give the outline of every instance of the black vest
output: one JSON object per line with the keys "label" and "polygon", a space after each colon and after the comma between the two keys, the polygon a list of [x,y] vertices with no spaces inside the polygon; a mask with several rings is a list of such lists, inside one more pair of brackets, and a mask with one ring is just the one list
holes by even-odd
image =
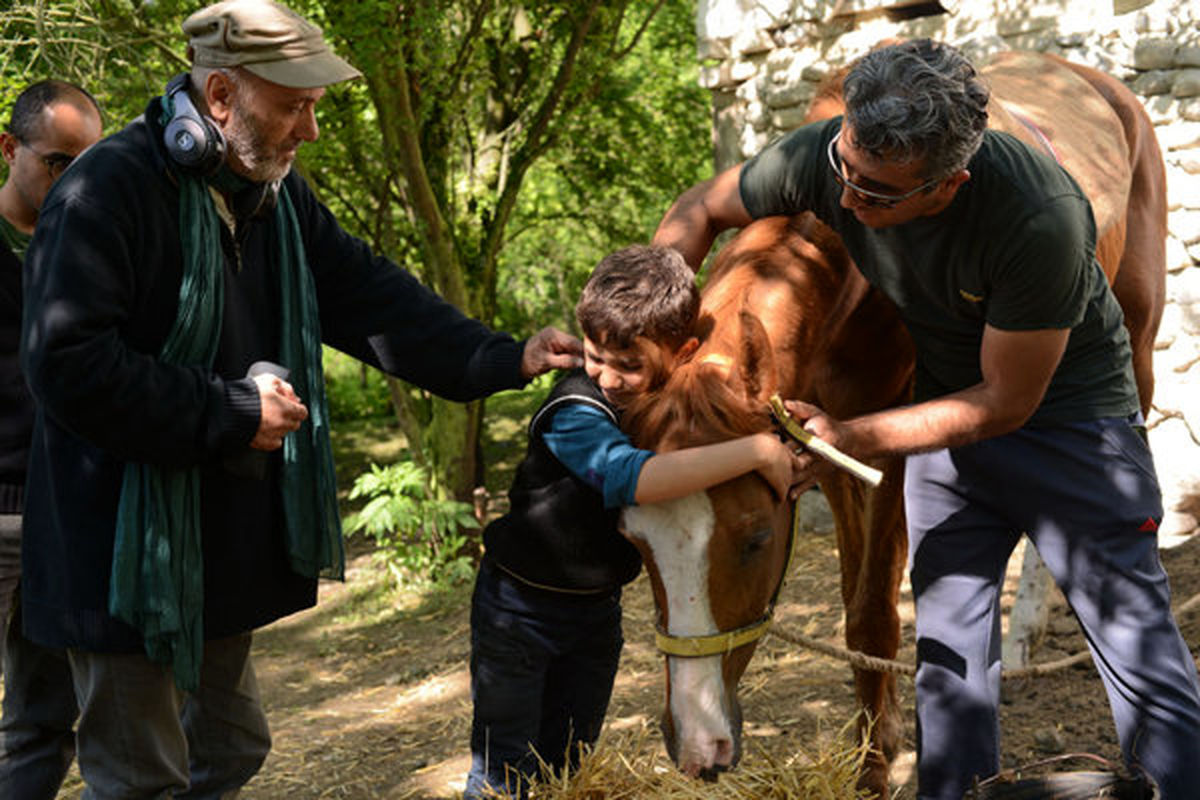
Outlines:
{"label": "black vest", "polygon": [[617,425],[617,413],[582,369],[573,370],[557,383],[530,423],[528,452],[518,468],[509,492],[510,511],[484,529],[486,555],[510,574],[534,586],[568,592],[604,592],[613,590],[636,578],[642,563],[639,552],[617,529],[620,509],[605,509],[601,492],[579,480],[553,455],[542,438],[556,412],[570,404],[583,403],[603,410]]}

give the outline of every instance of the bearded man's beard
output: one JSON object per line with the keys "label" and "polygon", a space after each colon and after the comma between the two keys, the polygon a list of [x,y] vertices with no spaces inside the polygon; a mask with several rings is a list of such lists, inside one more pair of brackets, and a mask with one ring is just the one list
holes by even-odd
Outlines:
{"label": "bearded man's beard", "polygon": [[229,126],[224,132],[227,146],[246,171],[245,177],[255,182],[264,183],[282,180],[290,170],[292,159],[283,157],[279,151],[270,149],[266,143],[257,120],[239,104],[234,103]]}

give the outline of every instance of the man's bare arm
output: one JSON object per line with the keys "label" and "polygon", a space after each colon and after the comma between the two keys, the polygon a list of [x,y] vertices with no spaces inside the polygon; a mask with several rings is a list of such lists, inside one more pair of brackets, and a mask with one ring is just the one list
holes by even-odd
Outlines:
{"label": "man's bare arm", "polygon": [[741,200],[739,182],[742,165],[738,164],[709,180],[695,185],[681,194],[662,219],[653,237],[653,244],[673,247],[680,252],[694,271],[698,271],[718,234],[729,228],[746,226],[752,219]]}
{"label": "man's bare arm", "polygon": [[980,351],[983,380],[972,387],[938,398],[907,407],[887,410],[841,422],[832,419],[809,404],[788,402],[789,412],[806,421],[805,428],[860,459],[902,455],[946,447],[955,447],[1010,432],[1024,424],[1039,406],[1065,349],[1069,334],[1069,329],[1049,329],[1029,331],[1006,331],[986,326]]}

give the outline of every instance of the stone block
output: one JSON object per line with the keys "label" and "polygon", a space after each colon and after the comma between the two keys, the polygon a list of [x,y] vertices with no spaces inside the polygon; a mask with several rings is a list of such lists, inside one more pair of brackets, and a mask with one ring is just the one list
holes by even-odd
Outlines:
{"label": "stone block", "polygon": [[740,146],[740,137],[745,125],[743,106],[734,102],[732,93],[718,93],[714,98],[715,103],[720,102],[720,106],[714,112],[714,159],[715,171],[718,172],[743,160],[744,156]]}
{"label": "stone block", "polygon": [[1200,122],[1179,121],[1171,120],[1166,124],[1157,126],[1155,132],[1161,149],[1165,152],[1182,151],[1194,148],[1200,148]]}
{"label": "stone block", "polygon": [[1082,48],[1086,42],[1086,35],[1080,31],[1066,34],[1060,34],[1055,37],[1055,42],[1059,47],[1067,49]]}
{"label": "stone block", "polygon": [[1028,15],[1022,14],[1004,15],[996,20],[996,30],[999,35],[1006,37],[1013,37],[1033,33],[1052,30],[1057,26],[1057,17],[1050,14],[1040,14],[1029,13]]}
{"label": "stone block", "polygon": [[704,39],[699,39],[697,45],[697,59],[702,62],[713,61],[721,61],[730,57],[731,53],[728,39],[715,39],[708,38]]}
{"label": "stone block", "polygon": [[1193,262],[1185,244],[1173,236],[1166,237],[1166,257],[1165,261],[1168,272],[1177,272],[1192,266]]}
{"label": "stone block", "polygon": [[1164,306],[1163,314],[1157,334],[1154,346],[1154,350],[1167,350],[1172,347],[1177,339],[1179,327],[1181,323],[1181,312],[1177,304],[1168,301]]}
{"label": "stone block", "polygon": [[1180,101],[1178,110],[1179,116],[1185,120],[1192,122],[1200,122],[1200,100],[1193,98],[1185,98]]}
{"label": "stone block", "polygon": [[[1200,209],[1200,175],[1191,174],[1168,160],[1167,168],[1168,207],[1172,212],[1187,209]],[[1190,241],[1185,238],[1185,242]]]}
{"label": "stone block", "polygon": [[1143,105],[1153,124],[1157,127],[1176,123],[1180,118],[1181,112],[1179,100],[1168,94],[1146,98]]}
{"label": "stone block", "polygon": [[1113,10],[1116,15],[1124,14],[1132,12],[1151,4],[1154,0],[1113,0]]}
{"label": "stone block", "polygon": [[1133,66],[1139,70],[1172,69],[1175,65],[1175,55],[1178,48],[1177,43],[1170,39],[1158,37],[1148,37],[1139,40],[1134,48],[1133,59]]}
{"label": "stone block", "polygon": [[830,71],[814,65],[810,64],[804,67],[801,72],[801,76],[802,80],[818,85],[823,82],[830,73]]}
{"label": "stone block", "polygon": [[779,86],[769,86],[763,88],[763,99],[767,106],[774,110],[800,105],[807,105],[815,93],[815,84],[802,81],[793,85]]}
{"label": "stone block", "polygon": [[[1189,245],[1200,242],[1200,209],[1190,208],[1185,207],[1168,213],[1168,229],[1171,235],[1182,241],[1185,245]],[[1198,290],[1196,299],[1200,300],[1200,290]]]}
{"label": "stone block", "polygon": [[760,84],[764,83],[761,74],[757,79],[744,81],[735,88],[734,93],[738,101],[745,103],[757,102],[761,102],[761,97]]}
{"label": "stone block", "polygon": [[1010,49],[1008,43],[1002,38],[993,34],[981,36],[975,36],[959,41],[957,45],[963,53],[972,63],[980,65],[987,63],[995,54]]}
{"label": "stone block", "polygon": [[[1169,276],[1168,285],[1169,295],[1180,311],[1179,332],[1191,338],[1200,333],[1200,269],[1190,268]],[[1186,342],[1181,344],[1186,350],[1194,350],[1193,342]],[[1173,353],[1180,344],[1178,340],[1168,353]],[[1185,362],[1176,361],[1173,367],[1177,367]],[[1200,415],[1196,420],[1200,424]],[[1171,358],[1178,358],[1175,353]]]}
{"label": "stone block", "polygon": [[774,129],[783,132],[789,131],[803,125],[807,110],[807,104],[803,104],[784,108],[773,109],[771,115],[771,124]]}
{"label": "stone block", "polygon": [[1194,379],[1188,379],[1187,372],[1195,361],[1197,353],[1196,343],[1180,329],[1176,331],[1176,336],[1170,347],[1154,351],[1153,360],[1156,382],[1154,406],[1166,415],[1181,413],[1193,401],[1191,395],[1194,390]]}
{"label": "stone block", "polygon": [[786,22],[789,9],[789,0],[698,0],[696,14],[696,32],[699,39],[732,39],[746,31],[758,31],[780,26]]}
{"label": "stone block", "polygon": [[776,38],[783,46],[792,47],[800,47],[808,45],[819,37],[816,25],[808,22],[800,22],[788,26],[776,32]]}
{"label": "stone block", "polygon": [[1193,67],[1200,67],[1200,45],[1194,44],[1181,44],[1178,49],[1175,56],[1175,65],[1182,68]]}
{"label": "stone block", "polygon": [[732,83],[741,83],[747,81],[755,76],[759,70],[759,66],[754,61],[746,60],[736,60],[731,63],[729,69],[729,78]]}
{"label": "stone block", "polygon": [[745,119],[747,124],[756,132],[760,133],[769,130],[771,123],[771,117],[765,105],[757,100],[746,104],[745,109]]}
{"label": "stone block", "polygon": [[1160,3],[1153,3],[1136,14],[1135,29],[1139,34],[1162,34],[1169,35],[1175,28],[1174,20],[1178,13],[1176,10],[1162,7]]}
{"label": "stone block", "polygon": [[1172,87],[1172,96],[1179,98],[1191,98],[1200,96],[1200,69],[1193,68],[1176,71]]}
{"label": "stone block", "polygon": [[741,160],[747,159],[761,151],[774,138],[770,133],[754,131],[752,128],[743,128],[739,141],[741,156]]}
{"label": "stone block", "polygon": [[774,48],[765,58],[765,74],[772,76],[781,73],[785,73],[790,69],[798,54],[796,48],[788,46]]}
{"label": "stone block", "polygon": [[[1197,423],[1188,421],[1188,414],[1172,408],[1171,413],[1183,415],[1165,418],[1149,431],[1149,440],[1163,496],[1164,509],[1174,511],[1187,504],[1189,499],[1195,497],[1200,478],[1196,471],[1200,468],[1200,449],[1192,436]],[[1187,519],[1173,519],[1171,533],[1177,535],[1182,527],[1188,524]]]}
{"label": "stone block", "polygon": [[743,56],[770,52],[775,46],[774,40],[768,32],[763,30],[743,30],[733,37],[730,43],[732,54],[736,56]]}
{"label": "stone block", "polygon": [[701,65],[698,76],[698,84],[703,88],[711,90],[720,89],[725,87],[727,83],[728,69],[728,62],[723,62],[719,64],[707,65]]}
{"label": "stone block", "polygon": [[1162,95],[1171,93],[1176,73],[1171,70],[1150,70],[1138,74],[1132,83],[1131,87],[1133,91],[1144,96]]}

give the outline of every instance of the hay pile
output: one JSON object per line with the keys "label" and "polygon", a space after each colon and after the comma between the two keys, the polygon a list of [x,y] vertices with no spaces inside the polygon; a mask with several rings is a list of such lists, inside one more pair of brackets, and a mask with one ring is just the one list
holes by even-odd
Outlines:
{"label": "hay pile", "polygon": [[553,776],[544,768],[541,781],[535,783],[530,795],[531,800],[701,800],[866,800],[867,794],[856,789],[856,781],[867,752],[865,743],[855,743],[851,728],[846,728],[833,743],[812,752],[800,751],[783,760],[750,746],[737,768],[721,775],[715,783],[684,777],[658,747],[646,747],[647,730],[605,734],[591,752],[585,754],[578,770],[568,775]]}

